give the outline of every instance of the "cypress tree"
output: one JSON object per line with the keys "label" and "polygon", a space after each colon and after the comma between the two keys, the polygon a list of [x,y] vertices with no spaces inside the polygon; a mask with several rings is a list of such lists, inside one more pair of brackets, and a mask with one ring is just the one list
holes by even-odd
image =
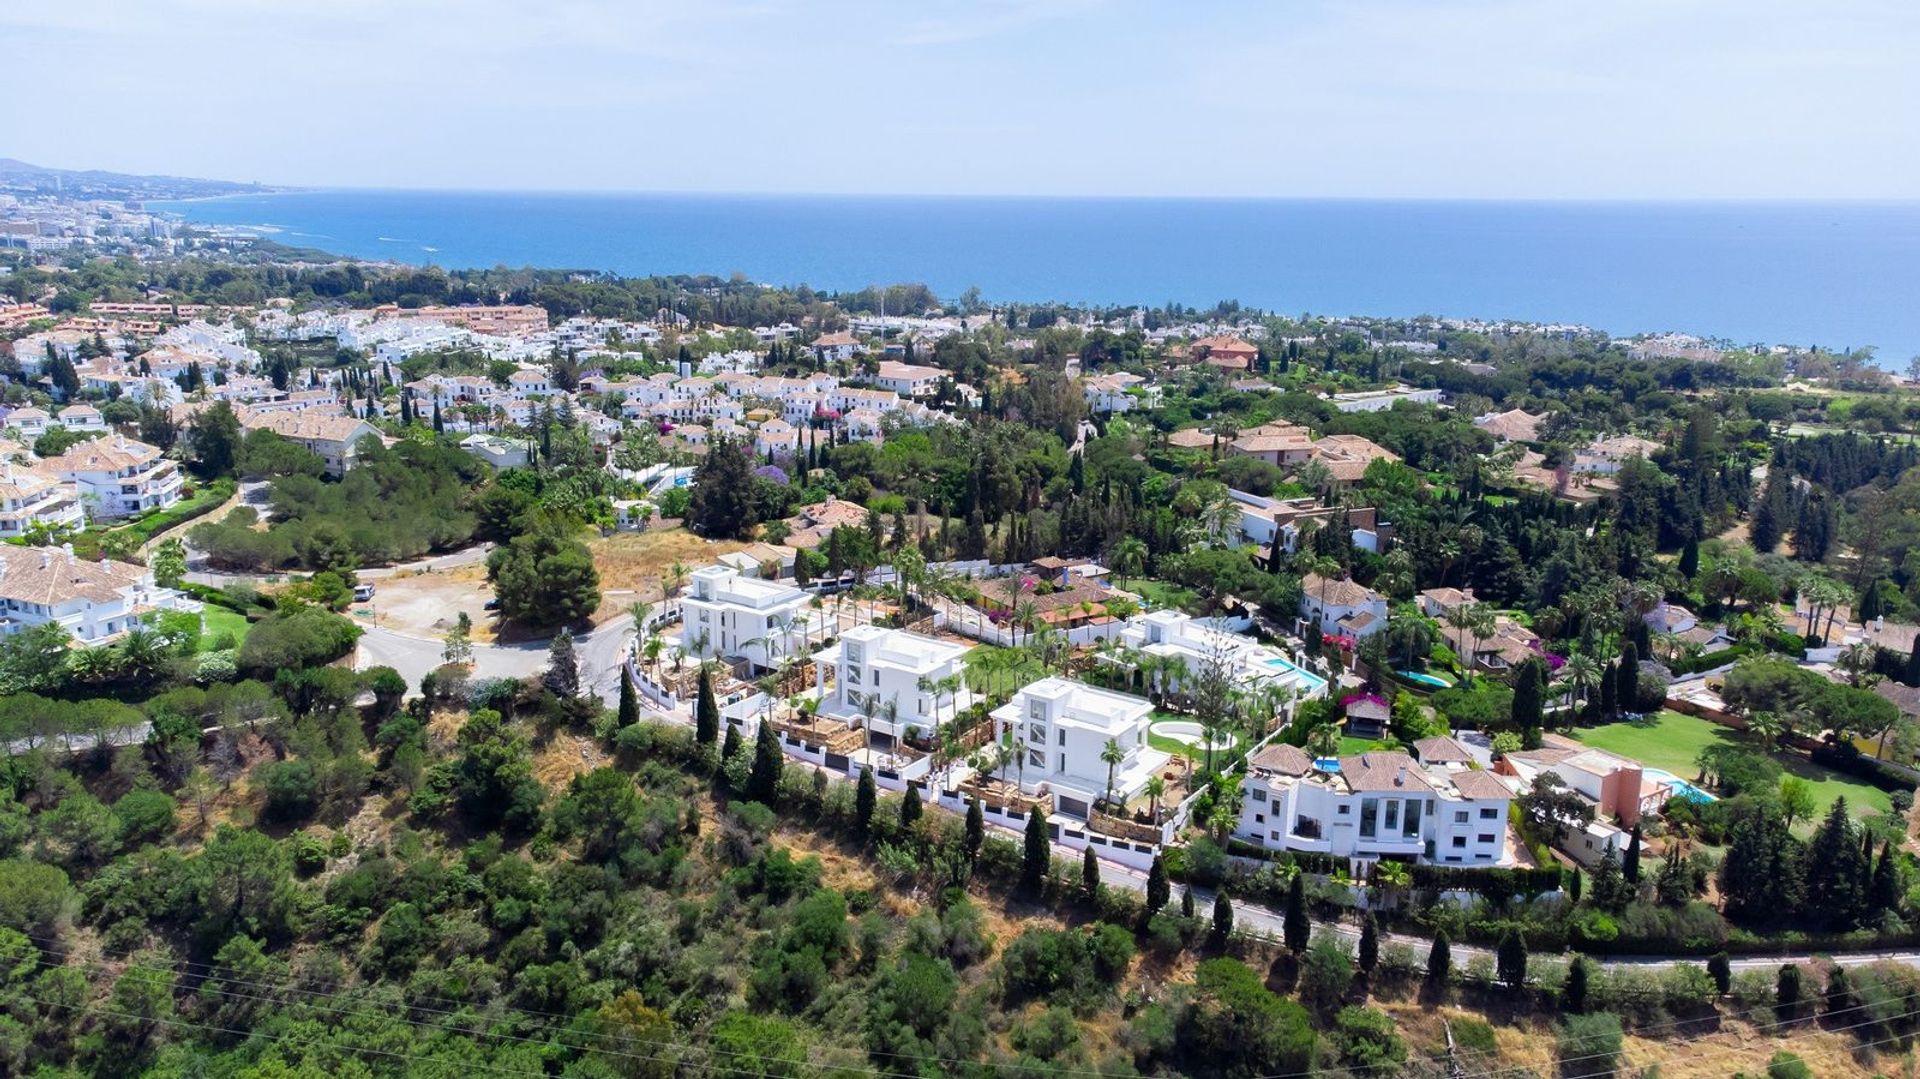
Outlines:
{"label": "cypress tree", "polygon": [[1498,980],[1510,991],[1517,991],[1525,987],[1528,953],[1523,939],[1517,930],[1509,930],[1500,940],[1496,949],[1496,970]]}
{"label": "cypress tree", "polygon": [[1514,727],[1521,732],[1535,732],[1542,726],[1544,713],[1544,689],[1541,671],[1542,661],[1530,658],[1521,664],[1512,699],[1511,718]]}
{"label": "cypress tree", "polygon": [[1160,854],[1156,852],[1150,867],[1146,887],[1146,910],[1149,915],[1156,913],[1166,905],[1170,897],[1170,886],[1167,872]]}
{"label": "cypress tree", "polygon": [[1867,909],[1869,916],[1898,910],[1901,897],[1898,872],[1889,840],[1883,846],[1870,883]]}
{"label": "cypress tree", "polygon": [[1859,608],[1855,616],[1863,624],[1870,623],[1879,618],[1882,612],[1880,585],[1880,581],[1876,579],[1869,582],[1861,595]]}
{"label": "cypress tree", "polygon": [[1908,685],[1920,686],[1920,634],[1916,634],[1915,640],[1906,663],[1901,681]]}
{"label": "cypress tree", "polygon": [[1569,966],[1566,980],[1562,992],[1562,1002],[1564,1010],[1571,1014],[1579,1014],[1585,1011],[1588,995],[1589,970],[1587,960],[1582,956],[1575,956]]}
{"label": "cypress tree", "polygon": [[1723,996],[1730,991],[1732,971],[1730,957],[1724,949],[1710,957],[1706,965],[1707,973],[1714,983],[1719,994]]}
{"label": "cypress tree", "polygon": [[916,786],[909,784],[901,805],[899,815],[899,821],[902,831],[910,829],[920,818],[922,814],[922,802]]}
{"label": "cypress tree", "polygon": [[1599,701],[1598,706],[1601,718],[1606,721],[1616,718],[1618,713],[1618,666],[1610,666],[1603,669],[1599,682]]}
{"label": "cypress tree", "polygon": [[870,766],[863,766],[861,771],[856,790],[855,816],[856,830],[863,839],[870,835],[878,798],[876,781]]}
{"label": "cypress tree", "polygon": [[1098,860],[1090,846],[1083,851],[1082,868],[1082,884],[1086,900],[1091,904],[1097,902],[1100,893],[1101,881]]}
{"label": "cypress tree", "polygon": [[1310,940],[1311,924],[1305,901],[1303,874],[1296,871],[1290,883],[1283,918],[1283,941],[1286,948],[1297,955],[1304,952]]}
{"label": "cypress tree", "polygon": [[1854,997],[1847,968],[1837,965],[1832,968],[1826,986],[1826,1012],[1830,1016],[1846,1013],[1854,1007]]}
{"label": "cypress tree", "polygon": [[725,762],[732,759],[740,747],[740,733],[738,723],[727,723],[725,735],[721,744],[721,751],[719,761],[720,765],[724,766]]}
{"label": "cypress tree", "polygon": [[966,853],[970,863],[977,859],[984,840],[984,818],[982,806],[978,798],[974,797],[969,802],[965,823],[964,840]]}
{"label": "cypress tree", "polygon": [[1642,826],[1637,822],[1631,830],[1629,841],[1621,863],[1621,872],[1626,885],[1632,888],[1637,887],[1640,882],[1641,872],[1642,841]]}
{"label": "cypress tree", "polygon": [[703,664],[698,674],[698,688],[695,714],[696,722],[696,740],[699,745],[711,745],[719,736],[720,715],[713,689],[710,669]]}
{"label": "cypress tree", "polygon": [[1191,886],[1183,886],[1181,905],[1181,916],[1185,919],[1192,920],[1196,915],[1196,905]]}
{"label": "cypress tree", "polygon": [[636,691],[630,674],[623,665],[621,671],[617,719],[619,727],[623,729],[636,723],[639,717],[639,709]]}
{"label": "cypress tree", "polygon": [[1444,987],[1450,976],[1451,961],[1449,940],[1444,930],[1437,930],[1434,935],[1426,966],[1426,979],[1429,985],[1436,987]]}
{"label": "cypress tree", "polygon": [[1225,890],[1221,889],[1216,892],[1212,915],[1212,938],[1216,947],[1224,947],[1231,936],[1234,923],[1234,912],[1229,898]]}
{"label": "cypress tree", "polygon": [[444,422],[440,405],[437,399],[433,402],[432,421],[432,428],[437,433],[444,433]]}
{"label": "cypress tree", "polygon": [[1866,911],[1866,884],[1870,876],[1860,846],[1856,841],[1845,797],[1835,799],[1825,820],[1816,830],[1806,848],[1804,910],[1812,919],[1832,929],[1848,930],[1858,927]]}
{"label": "cypress tree", "polygon": [[1363,974],[1371,974],[1377,964],[1379,956],[1379,944],[1377,923],[1372,910],[1363,911],[1357,953],[1357,964]]}
{"label": "cypress tree", "polygon": [[1679,559],[1677,567],[1680,575],[1689,582],[1698,574],[1699,566],[1699,545],[1697,540],[1690,539],[1685,546]]}
{"label": "cypress tree", "polygon": [[1802,978],[1799,966],[1790,963],[1782,966],[1778,973],[1776,981],[1776,998],[1775,1007],[1778,1018],[1783,1022],[1791,1022],[1798,1018],[1799,1006],[1802,995]]}
{"label": "cypress tree", "polygon": [[1021,883],[1030,894],[1037,896],[1043,894],[1051,857],[1051,846],[1046,814],[1036,807],[1029,815],[1025,831]]}
{"label": "cypress tree", "polygon": [[1617,684],[1615,692],[1616,706],[1620,712],[1636,711],[1638,698],[1639,661],[1638,650],[1631,640],[1622,645],[1620,661],[1615,673]]}
{"label": "cypress tree", "polygon": [[775,731],[771,723],[763,722],[758,725],[754,755],[748,781],[747,792],[750,799],[772,807],[777,799],[778,785],[783,771],[784,757]]}

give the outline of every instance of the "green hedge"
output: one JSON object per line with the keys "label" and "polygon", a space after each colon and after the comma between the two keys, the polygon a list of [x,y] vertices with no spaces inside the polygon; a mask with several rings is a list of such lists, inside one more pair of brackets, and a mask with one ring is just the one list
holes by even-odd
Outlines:
{"label": "green hedge", "polygon": [[131,535],[143,543],[160,533],[206,514],[228,501],[237,491],[237,482],[229,478],[222,478],[202,486],[192,497],[164,510],[155,512],[110,530]]}

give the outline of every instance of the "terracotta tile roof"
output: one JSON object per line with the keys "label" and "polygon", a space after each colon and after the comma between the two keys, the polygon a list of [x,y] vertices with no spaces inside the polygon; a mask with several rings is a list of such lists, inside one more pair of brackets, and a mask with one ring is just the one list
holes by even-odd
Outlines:
{"label": "terracotta tile roof", "polygon": [[1329,606],[1359,607],[1381,598],[1371,590],[1350,579],[1329,579],[1313,573],[1308,573],[1301,579],[1302,595],[1315,602],[1323,601]]}
{"label": "terracotta tile roof", "polygon": [[109,603],[121,598],[123,591],[141,580],[144,571],[132,565],[109,561],[91,562],[79,559],[63,549],[52,547],[30,548],[0,545],[0,599],[52,606],[76,598],[84,598],[96,603]]}
{"label": "terracotta tile roof", "polygon": [[1249,766],[1254,769],[1283,775],[1298,776],[1306,775],[1313,770],[1313,760],[1303,749],[1292,745],[1275,743],[1261,750],[1249,759]]}
{"label": "terracotta tile roof", "polygon": [[1414,744],[1415,754],[1423,764],[1467,763],[1473,760],[1471,753],[1457,740],[1444,736],[1437,736],[1418,740]]}
{"label": "terracotta tile roof", "polygon": [[1433,786],[1417,763],[1406,753],[1396,751],[1373,751],[1341,758],[1341,775],[1351,790],[1358,792],[1370,792],[1433,791]]}
{"label": "terracotta tile roof", "polygon": [[250,429],[268,429],[287,439],[344,442],[375,431],[366,421],[352,416],[332,415],[310,411],[272,411],[264,412],[248,410],[240,418],[242,425]]}
{"label": "terracotta tile roof", "polygon": [[1493,773],[1481,770],[1469,770],[1455,773],[1451,777],[1454,786],[1464,798],[1479,800],[1511,799],[1515,794],[1508,785]]}
{"label": "terracotta tile roof", "polygon": [[63,474],[110,471],[149,464],[162,457],[159,448],[133,440],[105,435],[72,445],[66,452],[43,460],[42,466],[51,471]]}

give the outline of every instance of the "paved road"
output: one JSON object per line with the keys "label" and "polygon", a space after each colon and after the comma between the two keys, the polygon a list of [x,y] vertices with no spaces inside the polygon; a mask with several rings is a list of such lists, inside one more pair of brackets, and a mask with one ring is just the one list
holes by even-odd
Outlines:
{"label": "paved road", "polygon": [[[422,677],[443,664],[443,642],[439,639],[407,635],[387,628],[362,624],[364,632],[358,644],[354,664],[356,671],[384,665],[398,670],[411,689],[416,691]],[[632,637],[631,621],[623,616],[575,638],[576,656],[584,689],[610,704],[618,704],[619,668],[627,641]],[[481,679],[518,678],[541,672],[546,666],[550,642],[549,638],[509,644],[473,643],[473,677]]]}

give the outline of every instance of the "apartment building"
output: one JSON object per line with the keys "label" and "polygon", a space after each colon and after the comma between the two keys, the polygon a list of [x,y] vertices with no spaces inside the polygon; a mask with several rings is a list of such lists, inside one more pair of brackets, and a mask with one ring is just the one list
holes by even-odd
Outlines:
{"label": "apartment building", "polygon": [[42,468],[17,465],[8,457],[0,461],[0,539],[21,536],[37,526],[49,528],[78,528],[84,526],[84,511],[75,486]]}
{"label": "apartment building", "polygon": [[164,459],[159,448],[120,436],[109,436],[78,443],[63,453],[43,460],[39,467],[74,485],[91,518],[111,519],[169,507],[178,502],[183,479],[174,463]]}
{"label": "apartment building", "polygon": [[92,561],[76,558],[69,549],[57,547],[22,547],[0,543],[0,636],[49,623],[59,624],[78,644],[93,645],[112,640],[136,626],[143,612],[156,609],[199,610],[199,604],[154,585],[150,573],[141,566],[108,560]]}

